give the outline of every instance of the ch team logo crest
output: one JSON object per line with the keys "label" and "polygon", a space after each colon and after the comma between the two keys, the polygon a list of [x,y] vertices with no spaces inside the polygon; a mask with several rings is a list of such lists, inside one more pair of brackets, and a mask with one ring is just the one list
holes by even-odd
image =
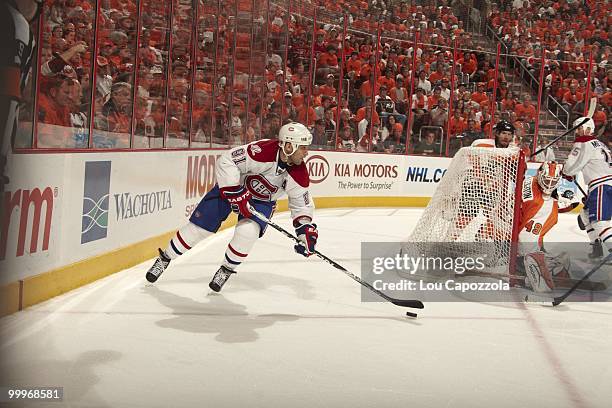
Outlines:
{"label": "ch team logo crest", "polygon": [[250,191],[254,198],[262,200],[271,200],[274,193],[278,192],[278,187],[270,183],[267,179],[260,175],[248,175],[245,180],[245,184],[249,191]]}

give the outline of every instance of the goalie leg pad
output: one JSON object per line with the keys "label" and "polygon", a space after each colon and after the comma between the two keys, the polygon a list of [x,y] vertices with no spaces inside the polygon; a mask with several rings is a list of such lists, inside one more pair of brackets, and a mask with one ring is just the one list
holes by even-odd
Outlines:
{"label": "goalie leg pad", "polygon": [[526,283],[533,291],[541,293],[544,292],[551,292],[554,288],[554,284],[552,279],[552,275],[547,265],[544,252],[536,252],[525,255],[524,259],[524,263],[526,275]]}
{"label": "goalie leg pad", "polygon": [[555,278],[569,279],[571,277],[570,270],[570,257],[566,252],[562,252],[557,254],[553,254],[545,253],[545,261],[547,266],[550,271],[552,276]]}

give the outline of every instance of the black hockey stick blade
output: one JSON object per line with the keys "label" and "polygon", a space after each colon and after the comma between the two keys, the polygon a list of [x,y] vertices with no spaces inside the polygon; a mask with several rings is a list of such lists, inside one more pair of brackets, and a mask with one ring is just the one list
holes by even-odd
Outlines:
{"label": "black hockey stick blade", "polygon": [[407,307],[419,309],[423,309],[424,305],[421,301],[417,300],[404,300],[394,299],[390,298],[390,302],[398,306],[403,307]]}

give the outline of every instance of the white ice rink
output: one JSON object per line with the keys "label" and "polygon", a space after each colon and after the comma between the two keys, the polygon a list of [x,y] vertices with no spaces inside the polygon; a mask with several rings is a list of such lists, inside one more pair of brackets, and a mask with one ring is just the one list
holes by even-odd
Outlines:
{"label": "white ice rink", "polygon": [[[612,303],[568,303],[555,308],[523,304],[427,303],[417,319],[404,318],[404,310],[388,303],[361,303],[360,285],[318,258],[305,259],[294,253],[288,239],[270,228],[258,243],[238,274],[232,277],[220,295],[210,295],[207,284],[220,262],[233,230],[227,230],[204,242],[171,265],[154,286],[143,279],[150,261],[0,320],[3,386],[64,386],[64,403],[10,403],[8,407],[215,407],[348,407],[472,408],[487,407],[587,408],[612,406]],[[341,209],[317,211],[320,238],[317,248],[358,275],[361,241],[401,241],[409,234],[421,211],[410,209]],[[575,215],[561,216],[560,224],[549,234],[584,242],[584,234],[575,225]],[[290,227],[287,213],[274,217],[282,225]]]}

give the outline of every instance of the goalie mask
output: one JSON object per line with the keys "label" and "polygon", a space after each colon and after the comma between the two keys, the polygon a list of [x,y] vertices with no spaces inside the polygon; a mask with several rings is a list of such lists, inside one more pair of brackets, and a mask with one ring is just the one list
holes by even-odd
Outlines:
{"label": "goalie mask", "polygon": [[[303,124],[295,122],[282,126],[279,131],[278,139],[281,144],[281,148],[286,155],[289,156],[296,152],[299,146],[309,146],[312,142],[312,134]],[[292,149],[290,152],[285,150],[285,144],[290,142]]]}
{"label": "goalie mask", "polygon": [[538,183],[543,190],[544,194],[549,195],[556,189],[559,184],[561,176],[562,166],[561,164],[554,161],[544,161],[538,170],[537,177]]}
{"label": "goalie mask", "polygon": [[584,136],[593,135],[595,131],[595,125],[593,119],[585,116],[586,117],[581,117],[577,119],[573,122],[573,126],[576,126],[583,122],[587,119],[586,122],[576,129],[575,132],[577,136]]}

